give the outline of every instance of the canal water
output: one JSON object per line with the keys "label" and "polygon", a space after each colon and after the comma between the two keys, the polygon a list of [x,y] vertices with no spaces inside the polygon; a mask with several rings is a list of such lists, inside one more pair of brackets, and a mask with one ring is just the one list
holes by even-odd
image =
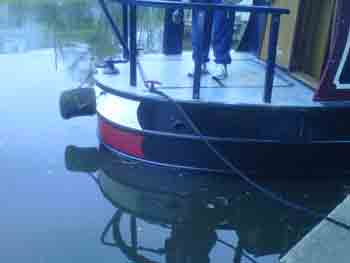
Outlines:
{"label": "canal water", "polygon": [[[143,166],[137,163],[125,162],[99,146],[96,135],[96,121],[94,117],[63,121],[59,115],[58,100],[61,92],[67,89],[91,85],[90,75],[95,61],[105,56],[115,55],[120,51],[95,1],[1,0],[0,5],[0,70],[1,82],[0,111],[1,115],[0,146],[1,181],[0,188],[0,262],[54,263],[85,262],[136,262],[192,263],[257,262],[274,263],[312,228],[319,220],[287,208],[265,197],[234,177],[219,177],[212,175],[200,175]],[[349,184],[342,180],[307,180],[291,181],[270,179],[260,182],[284,197],[326,214],[347,194]],[[160,49],[162,13],[148,9],[143,12],[140,25],[139,42],[148,53]]]}

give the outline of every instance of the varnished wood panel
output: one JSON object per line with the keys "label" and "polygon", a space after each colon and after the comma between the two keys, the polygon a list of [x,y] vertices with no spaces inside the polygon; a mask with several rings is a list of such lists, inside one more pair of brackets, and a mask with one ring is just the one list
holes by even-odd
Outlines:
{"label": "varnished wood panel", "polygon": [[[300,0],[274,0],[272,6],[277,7],[287,8],[291,11],[290,15],[286,15],[282,16],[281,21],[281,25],[279,35],[277,54],[277,64],[285,68],[289,68],[292,52],[294,41],[294,37],[296,29]],[[261,55],[262,58],[265,59],[267,58],[267,52],[268,42],[270,30],[270,18],[269,18]]]}

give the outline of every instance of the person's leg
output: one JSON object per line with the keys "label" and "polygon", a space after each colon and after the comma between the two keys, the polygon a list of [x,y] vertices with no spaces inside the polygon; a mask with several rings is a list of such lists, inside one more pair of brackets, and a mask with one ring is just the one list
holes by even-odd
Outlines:
{"label": "person's leg", "polygon": [[[224,64],[226,65],[231,63],[231,58],[230,53],[232,41],[233,31],[233,21],[232,17],[229,13],[222,10],[216,10],[213,15],[213,30],[212,43],[214,52],[215,60],[216,64]],[[214,0],[214,2],[220,3],[222,0]]]}
{"label": "person's leg", "polygon": [[[211,40],[211,36],[213,19],[213,13],[209,11],[205,12],[205,20],[203,21],[203,17],[199,16],[203,14],[203,11],[202,13],[198,10],[193,10],[192,15],[192,46],[193,52],[192,56],[194,60],[197,55],[200,55],[202,59],[202,63],[206,63],[209,62],[209,53]],[[204,25],[203,35],[199,34],[201,30],[200,27],[203,26],[201,22],[204,22]],[[199,53],[199,47],[201,44],[201,50],[200,54]],[[207,1],[195,1],[198,2],[209,2]]]}

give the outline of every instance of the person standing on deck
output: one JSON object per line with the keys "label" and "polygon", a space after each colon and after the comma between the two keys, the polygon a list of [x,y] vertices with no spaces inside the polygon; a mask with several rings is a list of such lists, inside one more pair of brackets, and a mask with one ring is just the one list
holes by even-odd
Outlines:
{"label": "person standing on deck", "polygon": [[[203,36],[200,36],[200,30],[198,23],[199,16],[202,12],[198,10],[193,10],[192,17],[192,37],[193,61],[196,56],[200,56],[202,60],[202,74],[208,74],[207,64],[209,61],[209,56],[210,44],[212,44],[216,66],[214,71],[212,76],[222,80],[228,77],[227,65],[231,63],[231,59],[230,52],[234,27],[233,23],[234,21],[231,14],[223,10],[217,10],[205,12],[207,16],[204,26]],[[208,3],[219,4],[223,2],[223,0],[196,0],[192,2]],[[239,0],[230,0],[230,4],[235,4],[241,1]],[[200,41],[202,38],[202,48],[199,52]],[[193,77],[194,70],[188,75]]]}

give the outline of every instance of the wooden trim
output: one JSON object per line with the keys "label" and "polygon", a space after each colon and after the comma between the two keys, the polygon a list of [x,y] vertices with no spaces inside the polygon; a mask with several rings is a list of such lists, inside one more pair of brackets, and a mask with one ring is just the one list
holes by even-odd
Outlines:
{"label": "wooden trim", "polygon": [[336,7],[336,15],[335,30],[333,34],[332,45],[329,58],[323,74],[319,88],[315,95],[314,100],[322,101],[331,100],[350,100],[350,89],[338,89],[334,83],[335,77],[341,62],[341,58],[343,57],[343,53],[350,33],[350,17],[348,13],[350,9],[350,0],[338,0]]}
{"label": "wooden trim", "polygon": [[[319,81],[324,68],[324,65],[328,58],[329,52],[333,18],[335,2],[335,0],[313,0],[311,1],[303,1],[300,3],[298,16],[296,24],[296,29],[290,63],[290,71],[301,72]],[[316,6],[314,5],[316,1]]]}
{"label": "wooden trim", "polygon": [[[296,27],[296,23],[299,10],[299,5],[304,0],[292,0],[294,1],[286,0],[276,0],[272,2],[272,7],[290,8],[291,12],[288,16],[281,16],[281,25],[279,35],[277,54],[277,65],[285,69],[289,69],[291,54],[293,47],[295,35]],[[271,18],[269,16],[267,24],[265,35],[263,43],[261,50],[260,57],[264,60],[266,60],[267,56],[268,37],[270,32]]]}

